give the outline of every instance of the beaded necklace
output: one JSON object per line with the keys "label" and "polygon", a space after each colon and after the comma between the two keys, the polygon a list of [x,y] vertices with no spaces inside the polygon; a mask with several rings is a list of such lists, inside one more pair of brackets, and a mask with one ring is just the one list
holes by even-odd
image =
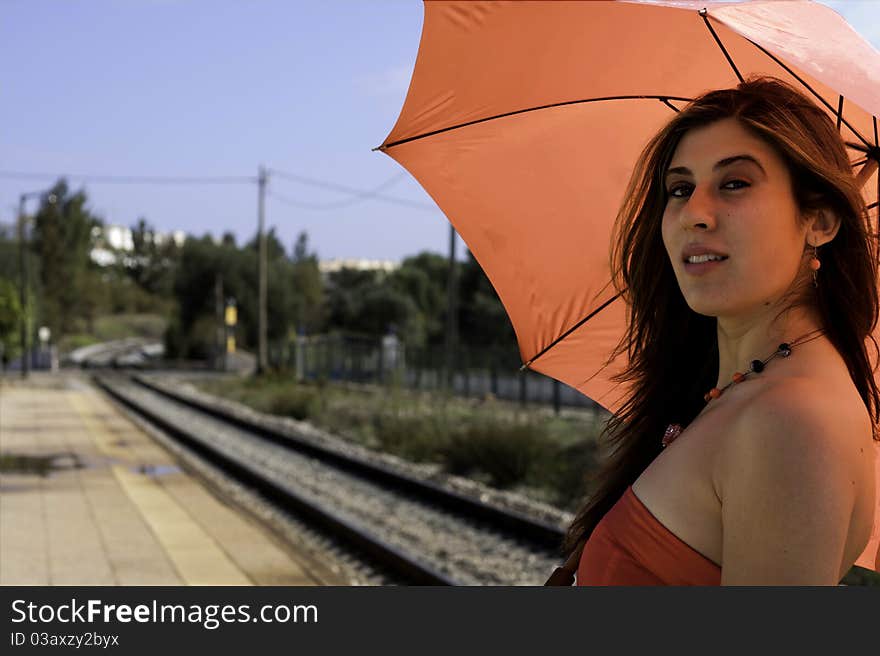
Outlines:
{"label": "beaded necklace", "polygon": [[[818,329],[800,337],[791,343],[782,343],[778,346],[777,350],[764,360],[752,360],[749,369],[742,373],[738,372],[733,374],[731,382],[721,388],[713,387],[704,396],[704,400],[708,403],[718,398],[732,385],[742,383],[751,373],[761,373],[769,361],[778,356],[783,357],[790,357],[793,347],[816,339],[824,335],[824,330]],[[664,449],[681,434],[683,427],[679,424],[669,424],[666,429],[661,444]]]}

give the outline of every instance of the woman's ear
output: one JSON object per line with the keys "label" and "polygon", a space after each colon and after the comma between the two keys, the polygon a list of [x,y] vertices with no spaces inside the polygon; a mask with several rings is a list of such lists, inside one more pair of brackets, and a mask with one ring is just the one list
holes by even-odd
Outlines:
{"label": "woman's ear", "polygon": [[830,209],[822,208],[813,213],[808,222],[807,227],[807,242],[817,247],[832,241],[836,235],[840,227],[841,221]]}

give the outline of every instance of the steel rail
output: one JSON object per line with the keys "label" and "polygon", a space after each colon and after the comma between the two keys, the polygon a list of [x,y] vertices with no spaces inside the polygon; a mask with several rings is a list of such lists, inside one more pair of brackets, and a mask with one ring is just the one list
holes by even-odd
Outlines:
{"label": "steel rail", "polygon": [[236,415],[230,411],[200,402],[190,397],[173,392],[142,377],[134,375],[130,379],[150,390],[194,409],[258,435],[276,444],[328,462],[339,468],[401,491],[414,495],[460,514],[483,521],[503,530],[514,533],[544,547],[559,548],[564,537],[564,530],[558,525],[541,521],[518,512],[489,505],[455,491],[375,463],[337,452],[297,437]]}
{"label": "steel rail", "polygon": [[99,376],[93,376],[94,382],[115,400],[177,440],[206,460],[219,467],[238,481],[255,489],[268,500],[283,507],[292,509],[301,516],[348,543],[378,564],[414,585],[430,585],[453,586],[459,584],[428,565],[417,560],[358,526],[339,516],[331,510],[303,497],[289,486],[276,481],[270,481],[251,465],[231,457],[212,447],[195,435],[142,406],[114,388],[110,382]]}

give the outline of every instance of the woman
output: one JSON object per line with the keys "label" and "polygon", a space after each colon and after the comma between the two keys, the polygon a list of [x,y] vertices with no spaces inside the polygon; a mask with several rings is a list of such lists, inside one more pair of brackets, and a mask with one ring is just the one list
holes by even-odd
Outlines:
{"label": "woman", "polygon": [[682,111],[647,145],[634,172],[617,221],[614,253],[615,284],[629,303],[629,326],[617,352],[629,355],[629,367],[618,380],[630,383],[628,399],[604,431],[612,448],[590,498],[571,524],[564,547],[570,557],[562,573],[577,570],[578,585],[837,585],[854,563],[876,569],[876,433],[880,397],[873,375],[873,331],[878,317],[877,268],[861,185],[877,164],[874,150],[857,180],[837,130],[827,114],[793,88],[774,78],[756,78],[731,89],[706,93]]}

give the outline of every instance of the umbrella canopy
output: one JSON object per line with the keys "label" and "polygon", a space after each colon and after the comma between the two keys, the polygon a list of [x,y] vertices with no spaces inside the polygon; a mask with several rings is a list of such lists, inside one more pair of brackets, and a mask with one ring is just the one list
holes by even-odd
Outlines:
{"label": "umbrella canopy", "polygon": [[[880,113],[880,54],[831,9],[809,1],[772,1],[740,3],[673,2],[426,2],[423,32],[411,84],[397,124],[379,148],[409,170],[439,205],[491,280],[513,323],[523,361],[534,370],[563,381],[614,412],[626,391],[609,382],[625,362],[602,367],[624,332],[625,308],[610,286],[609,246],[612,226],[636,158],[647,141],[682,106],[706,90],[735,87],[741,78],[756,74],[774,75],[807,92],[838,121],[844,141],[877,148],[877,117]],[[864,189],[876,200],[880,190],[875,172]],[[865,161],[865,152],[852,149],[852,162]]]}
{"label": "umbrella canopy", "polygon": [[[611,286],[610,245],[613,224],[635,161],[648,140],[688,101],[709,90],[735,87],[745,76],[768,75],[783,79],[806,93],[830,113],[845,141],[856,145],[849,150],[854,167],[862,167],[869,151],[877,157],[880,107],[880,54],[830,8],[804,0],[780,0],[734,3],[681,2],[426,2],[423,32],[411,85],[398,121],[380,148],[413,174],[448,217],[492,282],[514,326],[523,362],[533,369],[566,383],[615,412],[627,391],[610,382],[626,362],[606,362],[625,331],[625,306]],[[880,503],[871,542],[856,564],[880,570],[875,556],[880,542]],[[863,189],[876,228],[880,184],[875,170]]]}

